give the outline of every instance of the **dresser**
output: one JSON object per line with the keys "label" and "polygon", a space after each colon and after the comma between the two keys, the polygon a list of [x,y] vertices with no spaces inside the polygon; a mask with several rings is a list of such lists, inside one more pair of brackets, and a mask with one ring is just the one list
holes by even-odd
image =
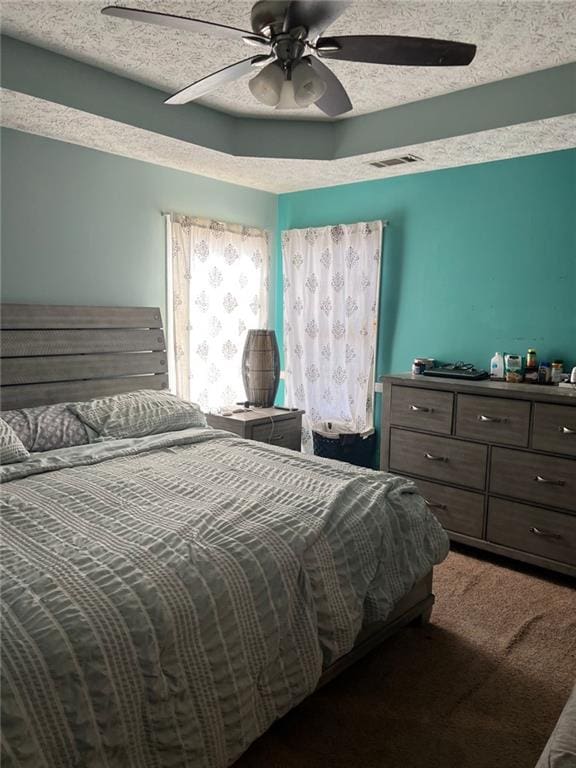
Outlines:
{"label": "dresser", "polygon": [[576,575],[576,390],[545,386],[486,381],[464,381],[401,374],[383,377],[381,468],[386,471],[413,478],[427,503],[453,540],[571,575]]}
{"label": "dresser", "polygon": [[272,444],[298,451],[301,451],[301,431],[303,410],[285,410],[272,407],[273,408],[256,408],[226,416],[214,414],[207,414],[206,418],[209,426],[216,428],[233,432],[241,437],[253,440]]}

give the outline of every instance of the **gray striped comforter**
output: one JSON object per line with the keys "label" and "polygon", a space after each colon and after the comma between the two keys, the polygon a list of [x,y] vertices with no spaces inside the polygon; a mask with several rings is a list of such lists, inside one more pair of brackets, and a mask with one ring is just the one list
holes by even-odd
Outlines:
{"label": "gray striped comforter", "polygon": [[3,467],[2,526],[2,765],[44,768],[221,768],[228,765],[275,720],[313,691],[324,667],[349,650],[364,620],[383,619],[412,585],[447,554],[447,538],[409,481],[243,440],[215,430],[190,430],[134,440],[118,440],[33,456],[22,464]]}

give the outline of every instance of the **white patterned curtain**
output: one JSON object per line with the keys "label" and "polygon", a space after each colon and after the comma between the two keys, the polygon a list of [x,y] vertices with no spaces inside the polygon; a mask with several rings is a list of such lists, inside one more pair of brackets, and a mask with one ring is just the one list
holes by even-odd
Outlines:
{"label": "white patterned curtain", "polygon": [[171,387],[181,397],[199,403],[204,411],[214,410],[221,406],[246,399],[241,372],[241,360],[247,329],[267,328],[268,317],[269,267],[269,239],[266,230],[173,214],[168,217],[168,277],[169,347],[172,354]]}
{"label": "white patterned curtain", "polygon": [[374,369],[377,334],[382,228],[381,220],[329,227],[288,230],[282,233],[284,289],[284,329],[286,404],[307,411],[303,423],[303,446],[305,451],[312,451],[311,428],[327,421],[341,425],[345,431],[360,432],[373,427],[373,403]]}

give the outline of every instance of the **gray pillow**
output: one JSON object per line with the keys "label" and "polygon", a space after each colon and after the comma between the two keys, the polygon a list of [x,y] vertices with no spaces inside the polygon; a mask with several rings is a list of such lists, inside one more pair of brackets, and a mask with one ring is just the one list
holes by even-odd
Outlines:
{"label": "gray pillow", "polygon": [[66,403],[60,403],[1,412],[1,416],[14,430],[26,449],[31,452],[39,452],[81,445],[89,442],[87,431],[83,423],[72,413],[68,409]]}
{"label": "gray pillow", "polygon": [[139,437],[184,429],[192,427],[206,427],[207,423],[204,415],[196,404],[183,400],[168,392],[152,390],[141,390],[81,403],[69,404],[68,408],[83,422],[104,437],[120,438]]}
{"label": "gray pillow", "polygon": [[29,453],[18,437],[14,430],[0,417],[0,464],[10,464],[23,461],[28,458]]}

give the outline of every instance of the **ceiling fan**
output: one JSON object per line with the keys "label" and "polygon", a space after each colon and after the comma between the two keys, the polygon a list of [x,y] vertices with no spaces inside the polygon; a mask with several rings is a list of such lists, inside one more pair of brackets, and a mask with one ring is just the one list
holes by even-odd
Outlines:
{"label": "ceiling fan", "polygon": [[416,37],[377,35],[357,35],[322,37],[322,33],[350,6],[352,0],[258,0],[251,9],[252,31],[166,13],[115,6],[102,8],[103,14],[126,19],[239,40],[266,51],[230,65],[189,85],[168,98],[165,103],[170,105],[185,104],[245,75],[256,68],[263,68],[249,82],[250,91],[258,101],[278,109],[303,108],[313,103],[328,116],[334,117],[352,110],[352,104],[342,84],[336,76],[320,59],[330,59],[388,65],[411,66],[457,66],[470,64],[476,54],[476,46],[472,44]]}

